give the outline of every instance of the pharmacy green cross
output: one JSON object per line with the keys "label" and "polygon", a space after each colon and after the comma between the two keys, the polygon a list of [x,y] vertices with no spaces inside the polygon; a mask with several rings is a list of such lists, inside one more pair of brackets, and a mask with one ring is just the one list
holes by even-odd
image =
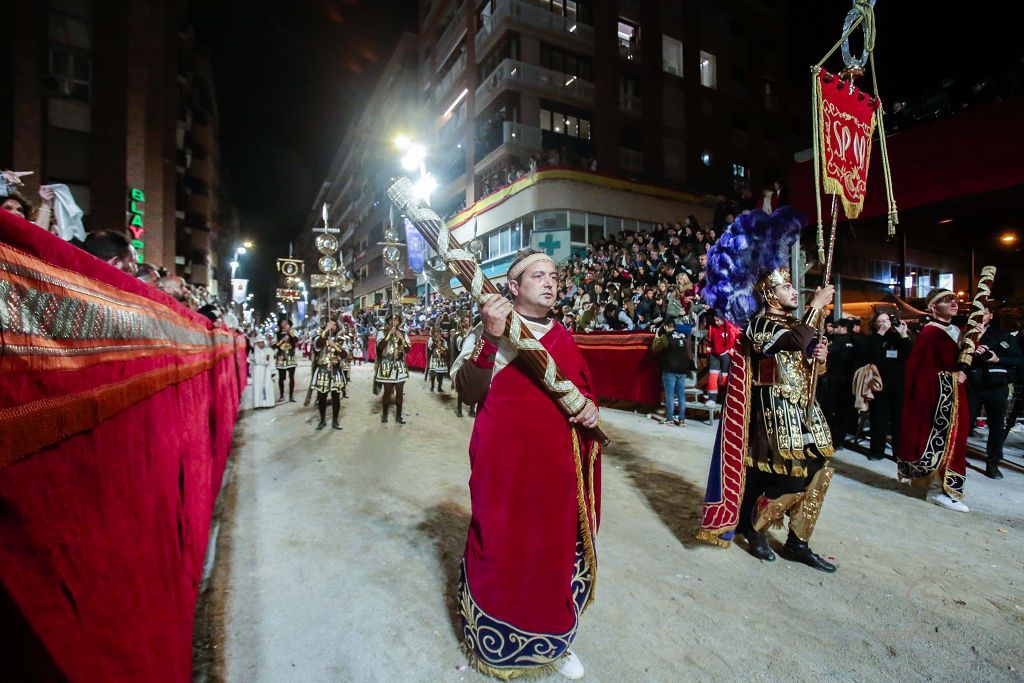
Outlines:
{"label": "pharmacy green cross", "polygon": [[545,253],[550,256],[554,256],[556,251],[561,245],[561,241],[555,241],[552,234],[548,234],[543,241],[538,243],[538,246],[544,249]]}

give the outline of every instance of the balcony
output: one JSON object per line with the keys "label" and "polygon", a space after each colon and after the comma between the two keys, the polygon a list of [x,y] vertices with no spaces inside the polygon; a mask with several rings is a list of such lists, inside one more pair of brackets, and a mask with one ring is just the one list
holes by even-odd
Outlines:
{"label": "balcony", "polygon": [[621,58],[636,63],[640,63],[641,53],[639,44],[634,41],[623,40],[620,38],[618,45],[618,51]]}
{"label": "balcony", "polygon": [[189,194],[188,201],[188,210],[195,214],[206,217],[210,216],[210,200],[208,196],[197,194]]}
{"label": "balcony", "polygon": [[461,79],[464,74],[467,58],[464,52],[454,63],[451,68],[440,82],[434,91],[433,98],[436,107],[447,106],[444,99],[455,83]]}
{"label": "balcony", "polygon": [[642,172],[643,168],[643,156],[642,152],[626,148],[620,147],[620,169],[633,172]]}
{"label": "balcony", "polygon": [[640,116],[642,113],[642,97],[633,94],[620,93],[620,109],[625,112]]}
{"label": "balcony", "polygon": [[499,0],[491,15],[485,19],[475,37],[476,53],[479,57],[483,56],[491,38],[497,36],[506,24],[516,23],[527,27],[557,34],[562,37],[588,45],[593,45],[594,31],[592,27],[578,22],[574,19],[556,14],[521,0]]}
{"label": "balcony", "polygon": [[463,2],[436,43],[437,48],[434,52],[434,60],[435,70],[439,70],[466,33],[466,2]]}
{"label": "balcony", "polygon": [[540,128],[534,127],[511,121],[503,121],[500,135],[493,135],[479,142],[476,150],[477,154],[476,161],[480,163],[493,154],[494,151],[503,145],[514,145],[534,151],[542,149],[542,132]]}
{"label": "balcony", "polygon": [[513,84],[537,90],[542,94],[575,100],[588,105],[593,103],[595,89],[594,84],[583,80],[576,76],[569,75],[511,59],[504,59],[476,90],[476,114],[480,114],[490,100],[489,96],[498,92],[509,84]]}

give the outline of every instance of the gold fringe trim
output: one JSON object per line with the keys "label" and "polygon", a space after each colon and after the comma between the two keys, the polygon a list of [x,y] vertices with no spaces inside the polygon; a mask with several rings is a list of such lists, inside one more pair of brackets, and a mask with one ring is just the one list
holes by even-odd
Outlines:
{"label": "gold fringe trim", "polygon": [[807,477],[807,470],[801,466],[797,465],[792,468],[791,476],[796,477]]}
{"label": "gold fringe trim", "polygon": [[701,529],[695,535],[696,539],[714,545],[725,548],[730,547],[731,541],[720,538],[720,534],[725,532],[717,532]]}
{"label": "gold fringe trim", "polygon": [[545,677],[555,672],[555,663],[536,667],[524,668],[515,667],[509,668],[499,668],[491,666],[481,659],[463,641],[461,648],[470,665],[479,672],[497,679],[505,681],[516,679],[528,679]]}
{"label": "gold fringe trim", "polygon": [[586,497],[586,491],[583,473],[580,443],[577,431],[574,427],[571,431],[572,436],[573,456],[575,461],[577,480],[577,499],[579,520],[584,547],[584,557],[590,568],[592,580],[590,594],[580,611],[581,615],[594,600],[596,591],[597,576],[596,550],[594,544],[593,532],[590,521],[590,509]]}

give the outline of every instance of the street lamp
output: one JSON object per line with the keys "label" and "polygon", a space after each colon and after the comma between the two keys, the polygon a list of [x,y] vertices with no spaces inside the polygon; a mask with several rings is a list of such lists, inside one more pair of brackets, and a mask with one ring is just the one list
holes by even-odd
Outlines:
{"label": "street lamp", "polygon": [[999,238],[1000,242],[1006,245],[1011,245],[1015,244],[1018,240],[1018,235],[1014,232],[1004,232]]}

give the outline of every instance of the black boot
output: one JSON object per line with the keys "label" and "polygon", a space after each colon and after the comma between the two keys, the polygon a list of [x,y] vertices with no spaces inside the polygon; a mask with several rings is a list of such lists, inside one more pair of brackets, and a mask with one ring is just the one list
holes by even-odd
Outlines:
{"label": "black boot", "polygon": [[805,564],[813,568],[824,572],[831,573],[837,571],[837,566],[821,557],[810,550],[808,543],[800,540],[791,532],[782,550],[783,557],[787,559]]}
{"label": "black boot", "polygon": [[999,469],[997,464],[993,463],[988,463],[986,466],[986,471],[985,473],[987,477],[998,480],[1005,478]]}
{"label": "black boot", "polygon": [[337,391],[332,394],[332,428],[335,430],[341,430],[342,428],[339,423],[340,401]]}
{"label": "black boot", "polygon": [[332,423],[332,428],[335,430],[340,430],[344,429],[342,427],[339,423],[337,419],[334,419]]}
{"label": "black boot", "polygon": [[766,534],[753,531],[749,531],[744,534],[747,540],[749,553],[760,560],[771,562],[776,560],[776,556],[769,545]]}
{"label": "black boot", "polygon": [[464,417],[462,407],[462,402],[458,400],[457,404],[456,415],[461,418]]}
{"label": "black boot", "polygon": [[316,428],[316,430],[321,430],[325,428],[326,426],[326,421],[323,419],[321,419]]}
{"label": "black boot", "polygon": [[470,406],[468,413],[469,417],[476,417],[477,413],[475,404],[474,404]]}
{"label": "black boot", "polygon": [[397,403],[396,406],[396,423],[401,424],[406,424],[406,422],[402,416],[402,403]]}
{"label": "black boot", "polygon": [[382,411],[381,418],[381,423],[387,423],[388,421],[388,408],[386,408]]}

